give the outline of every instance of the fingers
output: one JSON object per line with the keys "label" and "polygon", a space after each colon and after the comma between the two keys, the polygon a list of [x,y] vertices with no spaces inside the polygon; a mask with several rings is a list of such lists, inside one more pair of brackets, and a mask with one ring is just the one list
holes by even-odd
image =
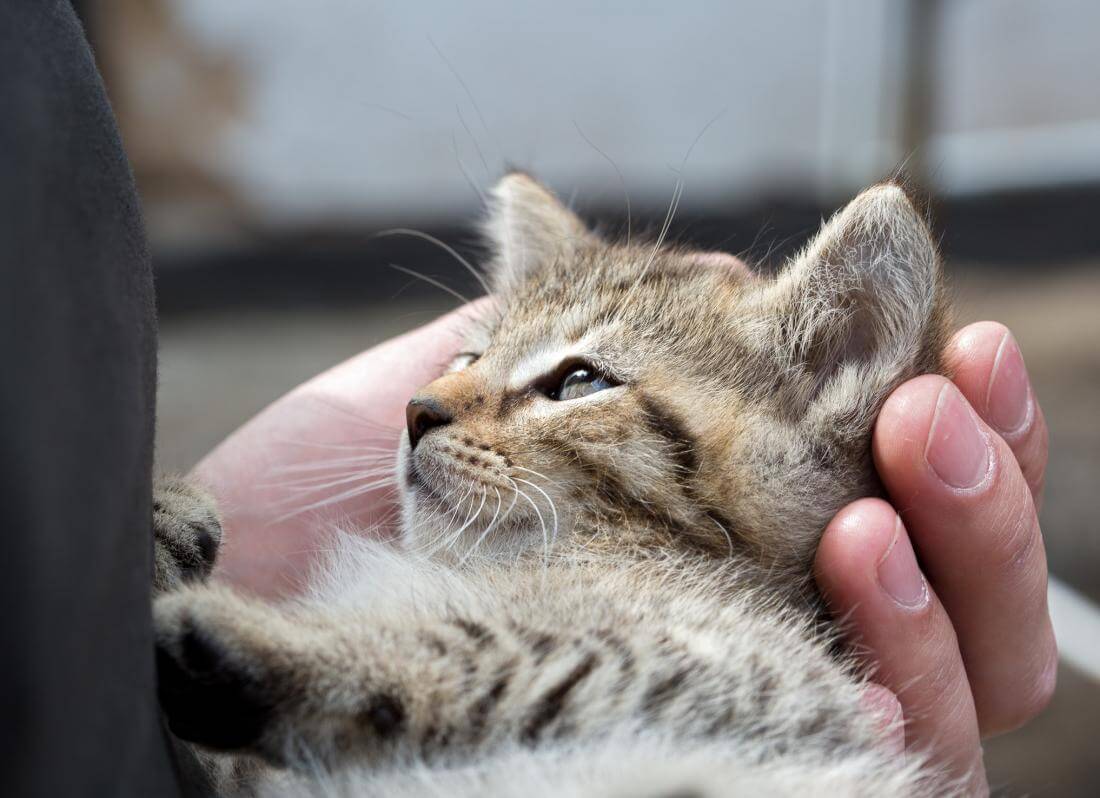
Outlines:
{"label": "fingers", "polygon": [[980,738],[968,680],[950,617],[921,572],[904,526],[890,505],[879,499],[862,499],[843,509],[826,529],[816,556],[815,573],[818,584],[834,615],[848,623],[856,644],[866,650],[874,666],[874,679],[895,693],[903,708],[907,744],[928,753],[952,775],[969,779],[975,793],[984,791]]}
{"label": "fingers", "polygon": [[997,322],[982,322],[965,327],[953,339],[946,353],[946,360],[956,385],[985,422],[1009,445],[1032,492],[1036,507],[1040,507],[1048,452],[1048,432],[1044,416],[1031,388],[1021,352],[1014,338],[1007,328]]}
{"label": "fingers", "polygon": [[[1009,445],[979,417],[958,388],[941,376],[922,376],[901,386],[888,400],[880,414],[872,443],[876,465],[894,504],[902,514],[925,573],[954,624],[983,735],[1017,728],[1044,708],[1053,691],[1056,669],[1056,650],[1046,602],[1046,560],[1030,486]],[[1033,403],[1016,439],[1034,474],[1041,474],[1043,454],[1029,439],[1027,424],[1035,424],[1037,406]],[[969,391],[984,397],[989,395],[965,367],[962,372]],[[1001,407],[985,403],[992,417],[1005,419]]]}

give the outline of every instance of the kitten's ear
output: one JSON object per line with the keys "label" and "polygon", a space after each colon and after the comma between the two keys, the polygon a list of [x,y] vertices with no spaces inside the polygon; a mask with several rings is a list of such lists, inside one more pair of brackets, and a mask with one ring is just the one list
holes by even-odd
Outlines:
{"label": "kitten's ear", "polygon": [[520,172],[513,172],[502,178],[491,190],[489,213],[484,226],[485,232],[494,250],[494,261],[491,272],[494,292],[505,290],[520,281],[533,270],[559,259],[567,259],[580,248],[593,244],[597,239],[585,226],[581,219],[558,200],[550,191],[528,175]]}
{"label": "kitten's ear", "polygon": [[878,403],[895,384],[916,374],[939,369],[946,328],[944,292],[938,253],[927,224],[900,187],[885,183],[864,191],[823,226],[818,235],[778,278],[767,294],[773,321],[776,348],[785,367],[807,375],[803,395],[808,401],[819,397],[835,409]]}

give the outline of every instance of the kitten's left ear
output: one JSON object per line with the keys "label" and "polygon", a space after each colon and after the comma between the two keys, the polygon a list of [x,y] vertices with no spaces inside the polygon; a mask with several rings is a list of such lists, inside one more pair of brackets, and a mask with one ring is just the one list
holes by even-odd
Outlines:
{"label": "kitten's left ear", "polygon": [[491,190],[489,213],[484,229],[494,250],[494,261],[491,272],[494,293],[504,291],[522,280],[533,270],[570,257],[580,248],[593,245],[597,240],[578,216],[562,204],[549,190],[525,173],[513,172],[502,178]]}
{"label": "kitten's left ear", "polygon": [[807,400],[822,399],[834,409],[863,405],[875,407],[896,384],[916,374],[938,370],[946,329],[946,313],[939,256],[927,224],[901,188],[893,184],[881,184],[863,192],[825,225],[816,237],[767,291],[764,309],[772,320],[773,342],[784,369],[806,375],[803,397]]}

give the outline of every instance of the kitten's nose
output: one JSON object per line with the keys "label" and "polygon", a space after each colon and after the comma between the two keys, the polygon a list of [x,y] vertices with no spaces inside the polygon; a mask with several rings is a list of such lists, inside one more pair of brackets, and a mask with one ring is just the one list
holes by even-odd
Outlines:
{"label": "kitten's nose", "polygon": [[448,424],[454,419],[437,401],[431,398],[414,397],[408,404],[406,410],[407,425],[410,444],[410,448],[414,449],[421,438],[430,429]]}

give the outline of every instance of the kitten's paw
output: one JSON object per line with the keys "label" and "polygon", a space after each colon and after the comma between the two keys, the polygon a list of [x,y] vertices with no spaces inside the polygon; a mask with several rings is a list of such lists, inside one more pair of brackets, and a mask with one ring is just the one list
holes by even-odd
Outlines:
{"label": "kitten's paw", "polygon": [[154,606],[159,699],[171,731],[182,739],[219,750],[259,749],[275,715],[278,700],[271,689],[276,683],[263,654],[251,647],[249,637],[260,633],[246,608],[242,618],[234,616],[246,603],[225,588],[197,587],[169,593],[157,600]]}
{"label": "kitten's paw", "polygon": [[153,499],[153,526],[155,545],[154,589],[157,593],[177,587],[185,582],[204,579],[212,570],[222,539],[222,529],[213,498],[201,488],[183,478],[161,478],[155,483]]}

